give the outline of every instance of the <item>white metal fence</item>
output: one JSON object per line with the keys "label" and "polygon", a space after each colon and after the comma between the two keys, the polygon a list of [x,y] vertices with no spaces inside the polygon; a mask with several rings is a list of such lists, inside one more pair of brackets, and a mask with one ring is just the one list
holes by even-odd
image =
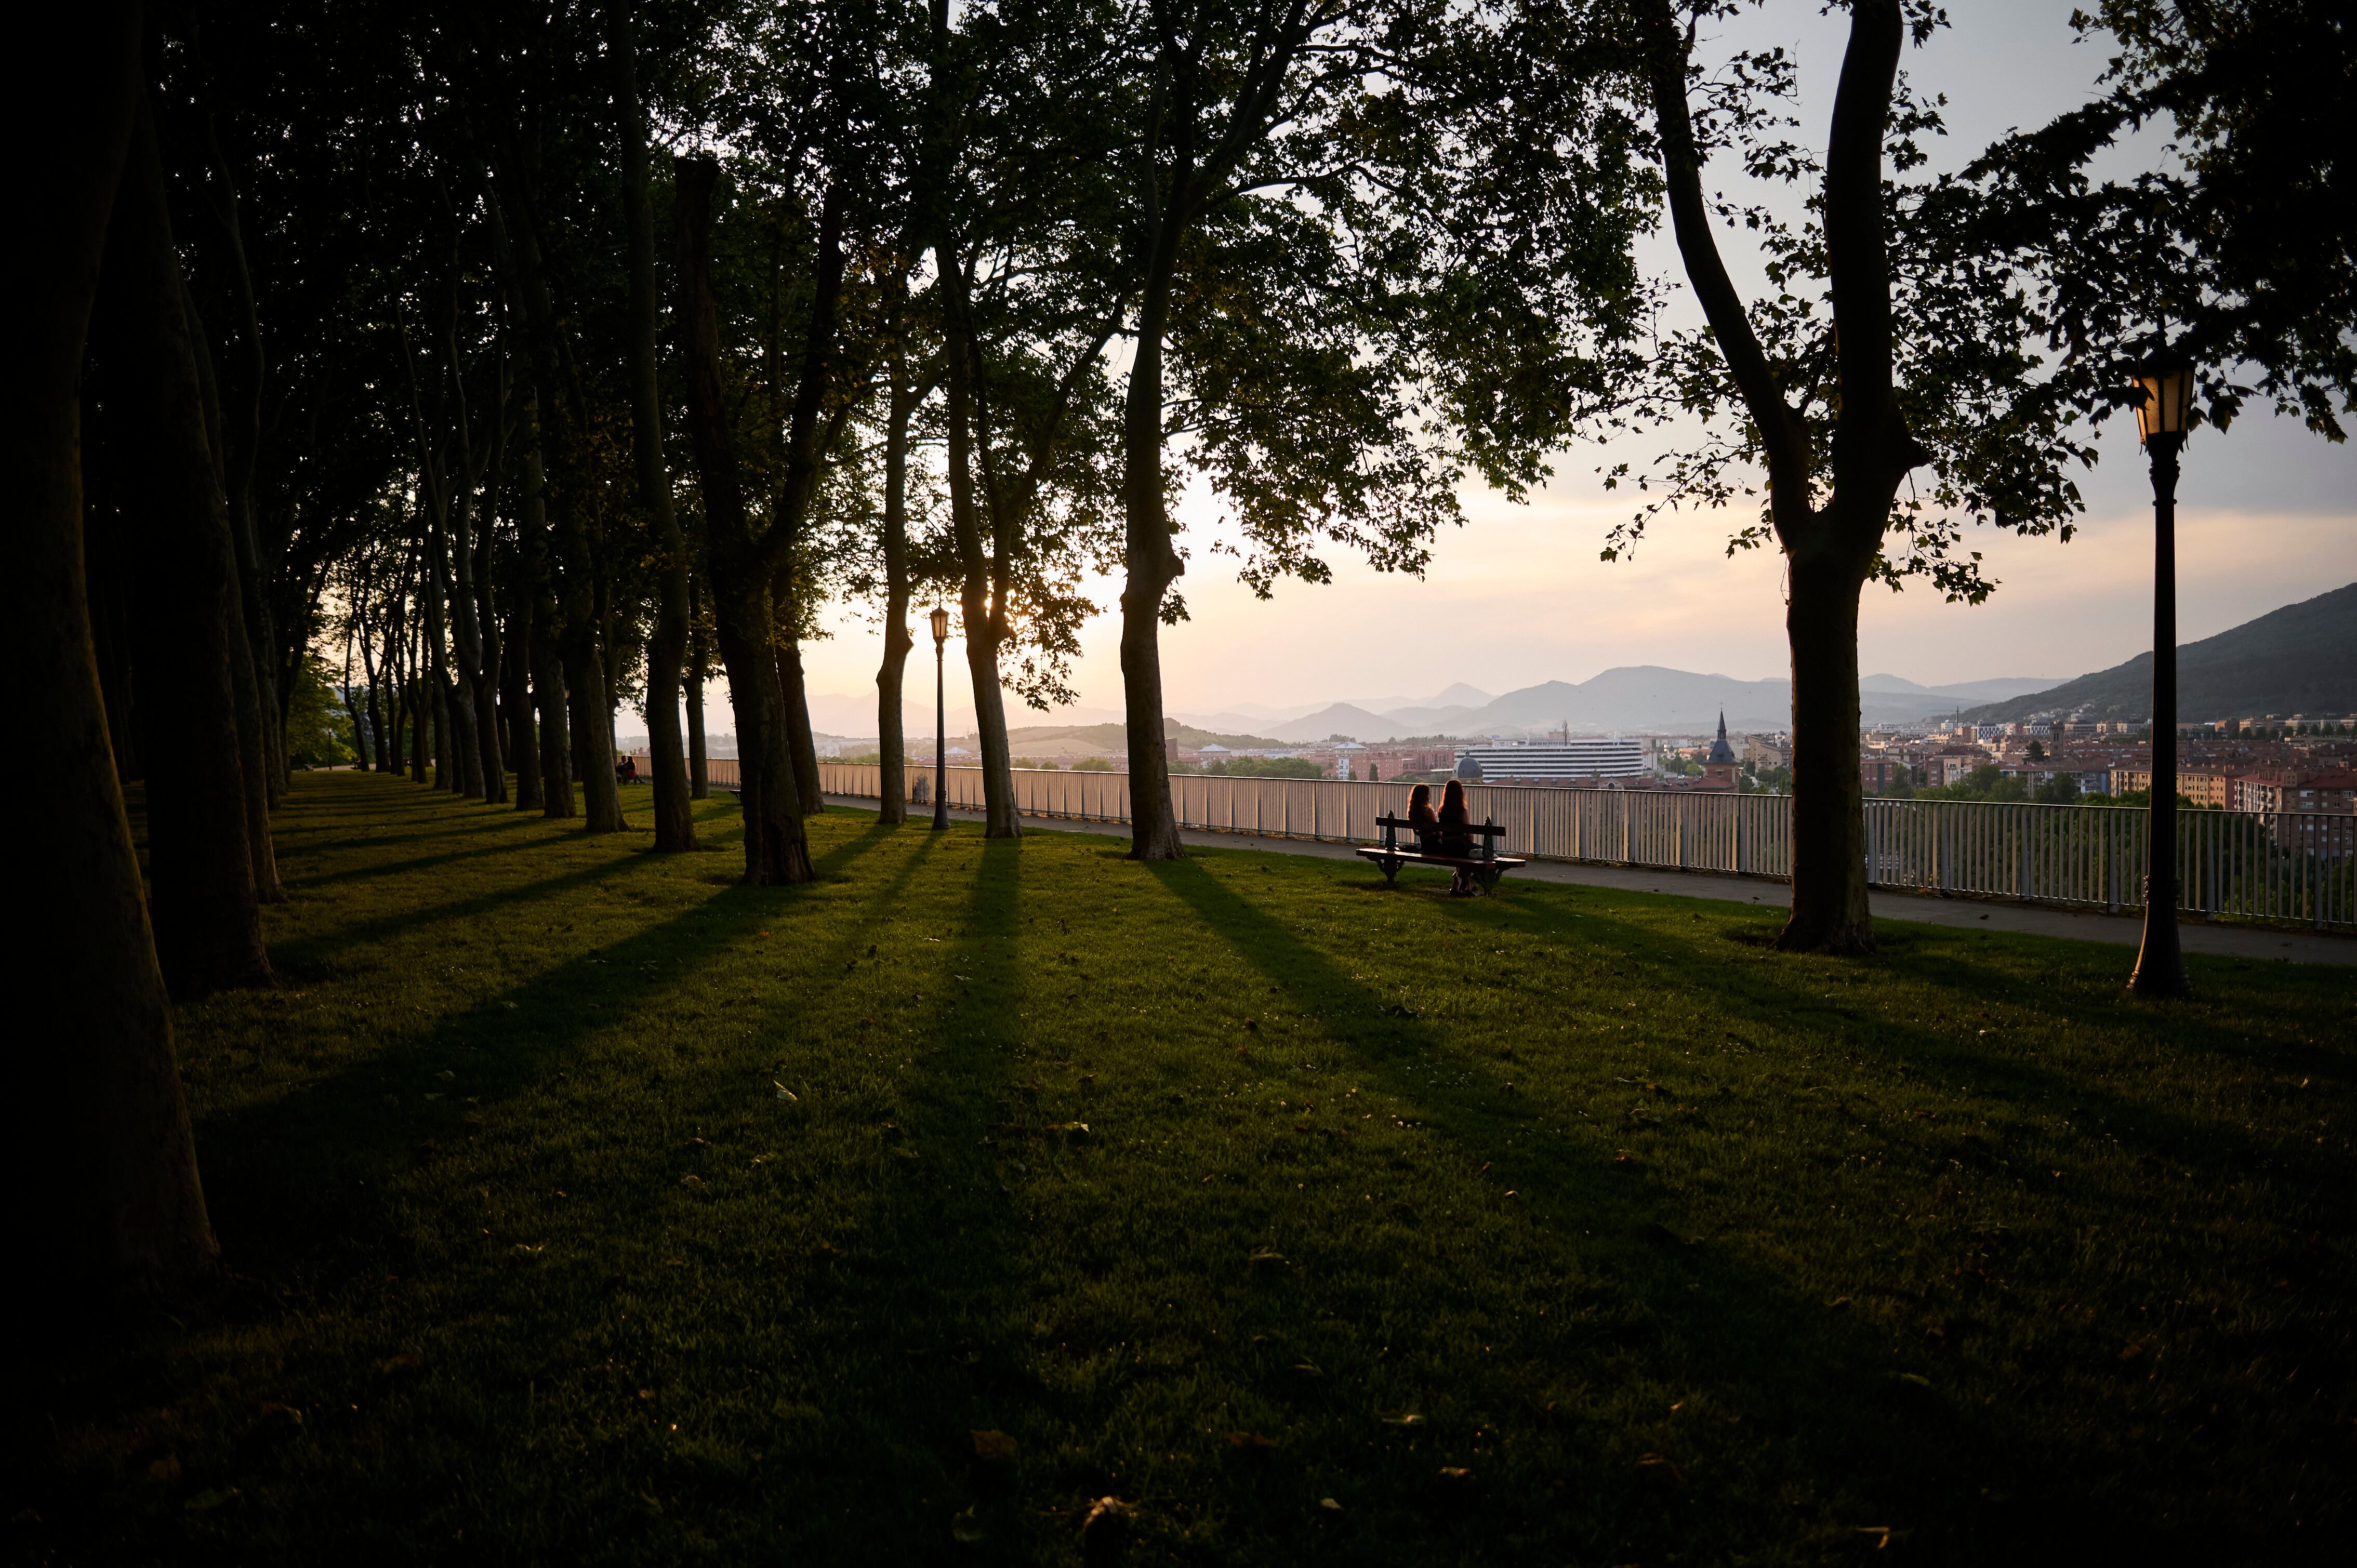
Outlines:
{"label": "white metal fence", "polygon": [[[2142,908],[2147,812],[2137,808],[1871,799],[1867,803],[1868,876],[1873,885],[2121,911]],[[1790,796],[1475,785],[1466,790],[1473,816],[1507,827],[1501,853],[1546,859],[1789,879],[1792,847]],[[2201,914],[2357,929],[2357,815],[2179,811],[2179,904]],[[1375,818],[1406,814],[1410,784],[1175,774],[1170,779],[1181,827],[1345,843],[1376,843]],[[1118,773],[1017,769],[1013,775],[1017,809],[1027,816],[1119,823],[1129,821],[1128,777]],[[821,762],[822,785],[829,794],[874,800],[880,793],[881,767]],[[954,809],[982,807],[982,771],[974,767],[946,769],[948,800]],[[911,767],[906,771],[912,800],[920,779],[929,791],[933,770]]]}

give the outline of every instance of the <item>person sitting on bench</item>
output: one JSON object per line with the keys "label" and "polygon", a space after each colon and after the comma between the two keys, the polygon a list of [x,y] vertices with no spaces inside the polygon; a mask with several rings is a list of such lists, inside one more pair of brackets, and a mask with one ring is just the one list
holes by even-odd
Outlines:
{"label": "person sitting on bench", "polygon": [[1419,853],[1427,854],[1439,854],[1440,827],[1438,816],[1432,805],[1429,784],[1418,784],[1412,789],[1408,819],[1414,826]]}
{"label": "person sitting on bench", "polygon": [[[1469,857],[1473,852],[1471,835],[1466,831],[1469,826],[1469,811],[1461,780],[1451,779],[1447,783],[1437,822],[1440,832],[1440,854],[1454,857]],[[1460,865],[1456,870],[1450,896],[1471,896],[1477,891],[1467,867]]]}

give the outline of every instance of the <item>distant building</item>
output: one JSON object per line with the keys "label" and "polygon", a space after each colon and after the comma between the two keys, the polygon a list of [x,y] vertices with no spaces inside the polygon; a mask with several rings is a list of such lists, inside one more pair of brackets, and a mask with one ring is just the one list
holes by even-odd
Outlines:
{"label": "distant building", "polygon": [[1640,742],[1616,739],[1576,739],[1567,741],[1534,742],[1466,747],[1457,751],[1455,771],[1459,779],[1494,782],[1565,783],[1588,779],[1624,779],[1643,777],[1647,770],[1645,749]]}
{"label": "distant building", "polygon": [[1702,789],[1732,791],[1738,789],[1738,758],[1728,740],[1723,709],[1719,716],[1717,736],[1704,762]]}

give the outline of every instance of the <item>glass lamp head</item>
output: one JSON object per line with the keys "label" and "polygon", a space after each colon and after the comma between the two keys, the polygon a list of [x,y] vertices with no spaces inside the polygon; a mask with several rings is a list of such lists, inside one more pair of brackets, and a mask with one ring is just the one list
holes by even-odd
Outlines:
{"label": "glass lamp head", "polygon": [[2184,436],[2189,424],[2193,378],[2190,365],[2172,358],[2165,358],[2149,364],[2139,376],[2137,384],[2143,395],[2136,410],[2140,440],[2148,446],[2156,436]]}
{"label": "glass lamp head", "polygon": [[937,607],[931,613],[930,620],[932,633],[937,647],[945,644],[948,632],[949,616],[945,608]]}

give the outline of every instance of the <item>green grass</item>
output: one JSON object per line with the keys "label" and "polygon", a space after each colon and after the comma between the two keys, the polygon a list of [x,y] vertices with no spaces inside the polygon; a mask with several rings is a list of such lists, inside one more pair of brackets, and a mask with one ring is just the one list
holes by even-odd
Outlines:
{"label": "green grass", "polygon": [[[1136,1504],[1141,1563],[1770,1563],[1872,1561],[2338,1560],[2352,1531],[2351,1133],[2357,1007],[2349,971],[2191,959],[2199,999],[2172,1008],[2124,995],[2125,949],[1892,924],[1867,963],[1781,957],[1760,909],[1511,880],[1494,900],[1449,901],[1437,878],[1389,892],[1366,866],[1232,850],[1146,868],[1106,838],[1039,833],[1017,845],[832,811],[811,825],[821,880],[796,890],[741,889],[733,802],[701,810],[710,853],[673,858],[366,776],[299,778],[278,841],[294,901],[268,915],[282,987],[183,1009],[183,1062],[216,1229],[246,1288],[218,1310],[55,1361],[11,1414],[10,1552],[37,1563],[1071,1563],[1087,1499],[1114,1492]],[[974,1431],[1011,1435],[1012,1463],[977,1461]]]}

